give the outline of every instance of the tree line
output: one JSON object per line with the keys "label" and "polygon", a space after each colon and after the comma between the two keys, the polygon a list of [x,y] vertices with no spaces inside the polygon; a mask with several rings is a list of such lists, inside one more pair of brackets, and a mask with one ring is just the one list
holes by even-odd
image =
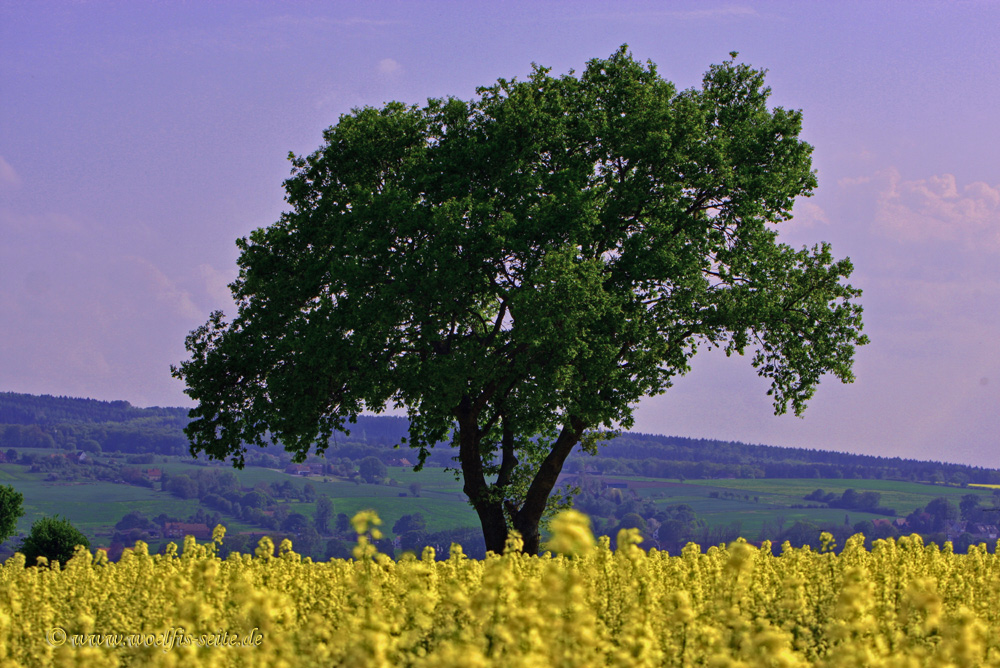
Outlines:
{"label": "tree line", "polygon": [[[588,471],[608,475],[638,475],[668,479],[755,478],[807,478],[892,479],[957,484],[1000,484],[1000,470],[950,463],[704,439],[626,432],[604,441],[597,449],[597,458],[579,450],[568,457],[565,471],[572,473]],[[124,401],[104,402],[95,400],[8,393],[0,393],[0,448],[49,448],[97,453],[110,452],[182,456],[188,453],[188,441],[182,430],[189,422],[185,408],[136,408]],[[358,416],[349,436],[332,436],[325,452],[325,463],[340,460],[356,463],[373,456],[384,463],[404,458],[417,459],[401,441],[407,436],[408,420],[393,416]],[[246,465],[274,468],[289,463],[291,456],[279,443],[272,443],[265,447],[246,452]],[[446,441],[430,449],[424,465],[454,468],[458,449]]]}

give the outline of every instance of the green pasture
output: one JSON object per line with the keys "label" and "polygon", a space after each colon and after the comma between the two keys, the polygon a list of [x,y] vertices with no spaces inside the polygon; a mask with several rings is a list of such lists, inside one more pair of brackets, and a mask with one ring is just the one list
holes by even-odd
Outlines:
{"label": "green pasture", "polygon": [[[957,506],[965,494],[978,494],[987,500],[992,494],[989,490],[899,481],[834,479],[736,479],[675,481],[650,478],[608,476],[610,480],[651,485],[635,487],[635,492],[663,507],[687,503],[708,526],[727,526],[740,521],[742,534],[748,538],[756,538],[765,524],[787,528],[797,521],[810,521],[821,524],[842,524],[846,516],[852,526],[860,521],[880,519],[886,516],[854,510],[831,508],[793,508],[817,503],[803,498],[817,489],[840,495],[848,488],[858,491],[875,491],[881,494],[881,506],[896,509],[896,517],[903,517],[937,497],[945,497]],[[711,496],[713,492],[718,494],[717,499]],[[727,497],[726,493],[738,495]]]}
{"label": "green pasture", "polygon": [[[374,509],[383,521],[382,530],[389,535],[394,523],[405,514],[422,513],[426,519],[428,532],[464,527],[478,527],[478,518],[467,502],[453,474],[430,468],[415,474],[410,467],[389,467],[388,478],[396,481],[396,485],[356,483],[330,476],[293,476],[282,471],[248,466],[243,470],[233,470],[242,487],[250,488],[259,482],[278,483],[290,480],[298,486],[310,481],[318,495],[327,495],[333,501],[335,512],[352,516],[361,510]],[[137,510],[152,518],[162,513],[184,518],[196,512],[199,506],[198,499],[181,499],[157,489],[98,481],[46,482],[43,473],[30,473],[26,467],[15,464],[0,464],[0,484],[9,484],[24,495],[24,514],[17,524],[17,533],[27,533],[34,521],[44,516],[61,515],[91,538],[93,545],[105,544],[115,524],[127,513]],[[225,468],[170,458],[165,462],[158,456],[155,462],[142,468],[161,468],[171,475],[194,474],[200,471]],[[223,522],[230,533],[265,530],[224,515]],[[311,517],[315,515],[315,503],[290,502],[289,509]],[[414,496],[408,486],[415,481],[421,485],[419,496]]]}
{"label": "green pasture", "polygon": [[[624,482],[660,507],[687,503],[710,527],[727,526],[739,521],[744,537],[756,539],[764,526],[788,528],[798,520],[842,524],[846,514],[851,524],[884,516],[850,510],[827,508],[792,508],[813,503],[803,499],[817,488],[840,495],[848,488],[881,493],[881,505],[895,509],[899,518],[943,495],[957,505],[964,494],[977,494],[989,499],[993,490],[980,487],[965,488],[900,481],[832,479],[737,479],[677,481],[638,477],[608,476],[606,480]],[[207,470],[233,470],[242,487],[250,488],[259,483],[280,483],[291,480],[298,487],[309,481],[318,495],[326,495],[333,501],[335,513],[353,514],[366,509],[375,510],[383,521],[382,530],[389,535],[393,524],[403,515],[420,512],[426,517],[428,532],[465,527],[479,527],[478,517],[464,498],[461,479],[457,481],[453,472],[431,467],[415,473],[411,467],[389,467],[386,481],[376,485],[329,476],[293,476],[281,470],[250,467],[241,470],[177,458],[156,457],[154,462],[141,468],[161,468],[171,475],[192,474]],[[18,532],[26,532],[37,518],[58,514],[67,518],[97,544],[105,544],[114,524],[130,511],[138,510],[153,518],[161,513],[184,518],[198,511],[197,499],[182,500],[158,489],[94,481],[46,482],[44,473],[31,473],[22,465],[0,464],[0,484],[8,484],[23,493],[25,514],[18,523]],[[229,533],[264,530],[223,515]],[[316,503],[291,502],[289,510],[313,517]],[[409,489],[412,483],[421,485],[417,496]]]}
{"label": "green pasture", "polygon": [[963,495],[977,494],[986,499],[992,495],[989,491],[970,487],[966,488],[925,483],[885,480],[817,479],[728,479],[710,481],[694,480],[684,483],[719,490],[739,491],[752,497],[756,494],[763,501],[766,497],[769,502],[790,505],[810,503],[803,498],[818,488],[828,493],[832,492],[841,495],[847,488],[859,491],[875,491],[881,494],[881,505],[895,509],[898,516],[905,516],[917,508],[922,507],[935,498],[944,496],[957,506]]}
{"label": "green pasture", "polygon": [[142,487],[102,482],[87,481],[74,483],[58,482],[46,482],[37,478],[33,480],[19,480],[8,483],[24,495],[23,506],[25,513],[18,522],[17,531],[27,533],[34,521],[45,516],[61,515],[93,540],[101,533],[109,533],[120,519],[130,511],[138,510],[151,517],[164,513],[176,516],[186,517],[197,511],[198,503],[196,499],[182,500],[168,494]]}

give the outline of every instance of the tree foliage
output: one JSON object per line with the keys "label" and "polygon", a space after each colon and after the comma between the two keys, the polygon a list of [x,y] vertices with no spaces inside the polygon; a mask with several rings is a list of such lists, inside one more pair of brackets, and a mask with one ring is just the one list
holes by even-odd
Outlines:
{"label": "tree foliage", "polygon": [[722,348],[727,354],[751,352],[751,363],[770,383],[776,413],[802,412],[824,373],[850,382],[855,345],[863,344],[859,291],[842,281],[853,271],[849,260],[835,260],[827,243],[797,250],[779,242],[773,224],[788,220],[795,197],[812,193],[811,147],[799,139],[801,113],[769,106],[763,71],[730,61],[709,68],[701,88],[680,91],[622,48],[608,59],[594,59],[582,73],[556,77],[537,65],[525,81],[501,79],[470,101],[430,99],[423,108],[395,102],[342,115],[315,154],[293,158],[294,172],[285,184],[290,209],[274,224],[238,241],[240,274],[232,286],[239,312],[231,322],[219,311],[186,339],[191,358],[173,370],[198,402],[187,430],[192,450],[242,465],[247,445],[266,445],[273,435],[301,460],[312,447],[322,453],[334,431],[346,431],[360,412],[405,407],[410,418],[409,441],[423,463],[433,445],[451,439],[457,444],[465,491],[480,517],[488,549],[501,550],[511,527],[521,532],[527,552],[538,549],[538,528],[563,463],[575,445],[595,453],[601,431],[629,427],[637,400],[666,391],[700,348]]}
{"label": "tree foliage", "polygon": [[387,474],[387,469],[384,463],[376,457],[371,456],[363,458],[359,464],[359,474],[365,482],[375,484],[379,483]]}
{"label": "tree foliage", "polygon": [[18,521],[24,513],[23,506],[23,494],[15,490],[12,486],[2,485],[0,488],[0,543],[4,542],[9,537],[15,533]]}
{"label": "tree foliage", "polygon": [[335,516],[335,511],[334,504],[327,495],[320,495],[316,502],[316,509],[314,515],[314,525],[317,531],[321,535],[326,536],[332,534],[331,521]]}
{"label": "tree foliage", "polygon": [[42,518],[34,522],[29,533],[25,538],[19,550],[26,558],[26,564],[30,566],[36,565],[38,557],[45,557],[49,562],[58,561],[63,565],[73,556],[77,545],[90,548],[89,539],[71,524],[67,519],[55,516]]}
{"label": "tree foliage", "polygon": [[394,524],[392,529],[394,534],[398,535],[413,531],[422,531],[426,530],[426,521],[422,513],[417,513],[404,515]]}

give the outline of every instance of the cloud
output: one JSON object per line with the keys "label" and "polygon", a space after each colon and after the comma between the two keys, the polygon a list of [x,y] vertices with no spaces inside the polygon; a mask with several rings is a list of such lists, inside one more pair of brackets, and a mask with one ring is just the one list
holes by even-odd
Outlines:
{"label": "cloud", "polygon": [[876,228],[882,235],[905,242],[957,242],[969,250],[1000,252],[1000,188],[981,182],[960,186],[952,174],[935,175],[925,179],[903,180],[895,167],[879,174],[887,183],[879,195],[876,217]]}
{"label": "cloud", "polygon": [[209,264],[201,264],[197,269],[202,288],[211,302],[213,310],[221,308],[233,311],[234,303],[229,284],[236,280],[238,273],[235,269],[225,270],[219,270]]}
{"label": "cloud", "polygon": [[791,220],[781,223],[779,228],[783,231],[814,228],[817,225],[829,225],[830,221],[823,208],[814,202],[804,198],[800,198],[796,200],[792,213],[793,216]]}
{"label": "cloud", "polygon": [[22,182],[20,177],[11,165],[5,160],[3,156],[0,156],[0,188],[7,189],[14,189],[19,188]]}
{"label": "cloud", "polygon": [[393,59],[389,58],[385,58],[378,62],[378,71],[383,74],[393,74],[401,71],[401,67],[399,63]]}

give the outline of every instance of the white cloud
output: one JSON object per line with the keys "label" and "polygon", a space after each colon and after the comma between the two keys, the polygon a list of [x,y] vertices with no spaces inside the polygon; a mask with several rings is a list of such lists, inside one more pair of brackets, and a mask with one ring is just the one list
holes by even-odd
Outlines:
{"label": "white cloud", "polygon": [[830,222],[828,217],[823,208],[812,201],[804,198],[800,198],[795,201],[792,213],[792,220],[784,222],[780,225],[781,229],[787,229],[791,228],[800,229],[806,229],[815,227],[817,225],[828,225]]}
{"label": "white cloud", "polygon": [[970,250],[985,250],[991,252],[1000,252],[1000,188],[981,182],[960,186],[952,174],[935,175],[926,179],[903,180],[895,167],[880,174],[888,183],[879,195],[875,225],[880,233],[895,239],[910,242],[958,242]]}
{"label": "white cloud", "polygon": [[14,189],[19,188],[22,182],[20,177],[12,166],[5,160],[3,156],[0,156],[0,188],[7,188]]}
{"label": "white cloud", "polygon": [[401,67],[399,63],[393,59],[389,58],[384,58],[378,64],[378,71],[383,74],[392,74],[401,71]]}

